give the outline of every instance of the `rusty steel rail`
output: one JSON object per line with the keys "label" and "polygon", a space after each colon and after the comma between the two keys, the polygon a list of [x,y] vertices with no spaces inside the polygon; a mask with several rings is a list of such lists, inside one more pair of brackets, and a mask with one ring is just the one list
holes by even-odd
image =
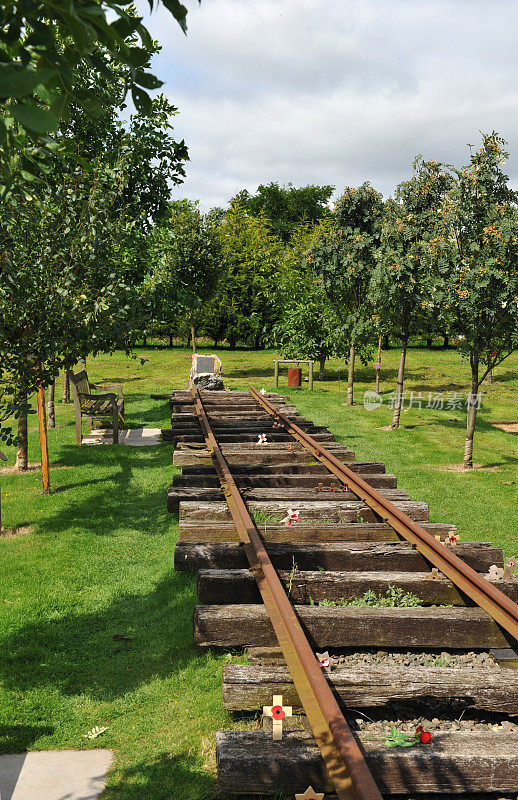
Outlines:
{"label": "rusty steel rail", "polygon": [[287,417],[280,412],[252,386],[249,391],[256,401],[298,441],[310,453],[366,504],[398,533],[414,546],[460,590],[491,616],[500,626],[516,640],[518,639],[518,605],[473,569],[382,495],[368,484]]}
{"label": "rusty steel rail", "polygon": [[195,386],[192,390],[197,416],[242,545],[249,562],[275,633],[337,795],[340,800],[382,800],[381,794],[364,759],[363,755],[339,707],[268,555],[263,541],[248,511],[212,430],[199,390]]}

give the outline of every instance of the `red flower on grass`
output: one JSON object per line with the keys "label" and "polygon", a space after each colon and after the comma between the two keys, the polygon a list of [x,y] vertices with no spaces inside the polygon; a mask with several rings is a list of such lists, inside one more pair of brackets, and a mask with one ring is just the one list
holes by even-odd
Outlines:
{"label": "red flower on grass", "polygon": [[282,707],[283,706],[278,705],[277,706],[273,706],[271,711],[272,715],[273,720],[281,720],[285,717],[285,713]]}

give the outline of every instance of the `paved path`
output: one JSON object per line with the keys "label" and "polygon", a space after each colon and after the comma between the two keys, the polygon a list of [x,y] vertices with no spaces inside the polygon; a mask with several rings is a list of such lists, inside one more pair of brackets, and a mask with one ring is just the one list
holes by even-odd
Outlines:
{"label": "paved path", "polygon": [[[131,446],[149,446],[158,444],[162,442],[161,433],[161,429],[147,428],[138,428],[136,429],[124,429],[119,431],[119,444]],[[112,444],[113,438],[112,429],[93,429],[90,434],[84,437],[82,441],[83,445]]]}
{"label": "paved path", "polygon": [[0,756],[0,800],[96,800],[104,788],[106,773],[113,759],[113,751],[97,749],[99,750],[79,751],[70,750],[31,752],[20,754]]}

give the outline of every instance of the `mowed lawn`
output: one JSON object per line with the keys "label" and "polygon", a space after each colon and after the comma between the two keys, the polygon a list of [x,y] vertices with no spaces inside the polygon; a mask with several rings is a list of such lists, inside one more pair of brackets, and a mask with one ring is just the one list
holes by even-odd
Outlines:
{"label": "mowed lawn", "polygon": [[[221,669],[228,656],[205,653],[192,645],[191,620],[195,598],[194,577],[171,570],[178,518],[165,512],[166,489],[174,474],[171,444],[154,447],[76,447],[72,406],[61,406],[61,383],[57,386],[56,429],[49,431],[52,495],[42,496],[40,471],[0,475],[3,527],[18,529],[17,535],[0,537],[0,752],[17,752],[27,749],[111,747],[117,753],[103,800],[197,800],[220,797],[215,784],[215,731],[244,725],[221,710]],[[402,427],[394,433],[381,429],[390,423],[389,393],[394,389],[398,355],[395,349],[383,354],[382,389],[384,404],[373,412],[363,408],[363,391],[373,388],[373,369],[358,365],[354,408],[345,407],[344,367],[330,361],[324,382],[289,393],[303,414],[330,429],[355,450],[358,460],[381,459],[412,497],[429,502],[432,520],[456,523],[463,540],[494,541],[510,556],[518,550],[516,532],[518,437],[491,427],[489,419],[517,419],[518,354],[498,368],[492,384],[485,384],[475,441],[475,460],[485,468],[467,474],[454,469],[462,460],[466,410],[446,408],[453,392],[467,394],[469,370],[455,351],[409,350],[406,390],[421,393],[422,407],[402,411]],[[188,349],[139,348],[136,359],[119,354],[87,360],[90,380],[123,383],[126,399],[129,426],[164,427],[170,424],[168,402],[151,400],[149,395],[185,387],[192,357]],[[273,388],[273,351],[261,352],[218,350],[229,388]],[[39,462],[36,416],[30,419],[30,462]],[[444,410],[427,408],[428,393],[446,393]],[[106,732],[92,742],[83,735],[96,726],[107,726]],[[287,393],[286,373],[282,373],[280,391]],[[14,448],[9,448],[9,465],[14,464]]]}

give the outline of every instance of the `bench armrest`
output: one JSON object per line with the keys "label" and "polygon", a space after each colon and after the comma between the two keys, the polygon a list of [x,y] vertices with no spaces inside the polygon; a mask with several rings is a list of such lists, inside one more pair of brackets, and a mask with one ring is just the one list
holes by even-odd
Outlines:
{"label": "bench armrest", "polygon": [[124,400],[123,389],[122,385],[104,385],[90,384],[91,388],[102,391],[108,389],[116,389],[120,401]]}
{"label": "bench armrest", "polygon": [[114,393],[92,394],[80,393],[79,396],[80,400],[86,399],[87,400],[109,400],[116,404],[117,400],[117,396]]}

